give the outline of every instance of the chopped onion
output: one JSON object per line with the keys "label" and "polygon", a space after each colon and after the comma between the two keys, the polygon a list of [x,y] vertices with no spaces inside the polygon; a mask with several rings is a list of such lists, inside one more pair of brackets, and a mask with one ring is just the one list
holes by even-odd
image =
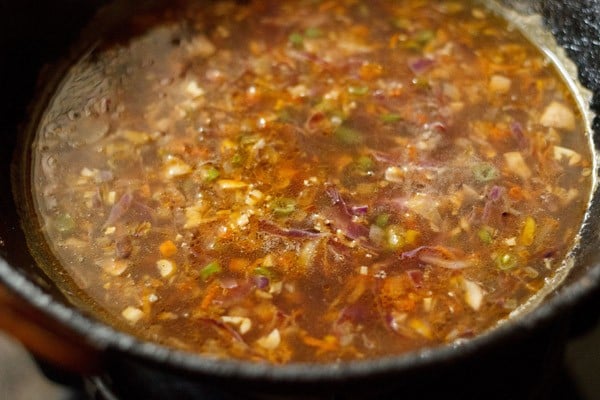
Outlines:
{"label": "chopped onion", "polygon": [[104,225],[106,227],[113,225],[125,215],[131,206],[133,200],[133,196],[130,192],[126,192],[126,193],[122,195],[118,202],[112,207],[108,218]]}
{"label": "chopped onion", "polygon": [[423,74],[425,72],[429,69],[434,65],[434,60],[427,58],[420,58],[416,59],[410,60],[408,64],[411,71],[417,75]]}
{"label": "chopped onion", "polygon": [[454,270],[463,269],[471,266],[471,262],[467,260],[448,260],[441,257],[436,256],[429,254],[422,254],[418,256],[420,260],[431,265]]}

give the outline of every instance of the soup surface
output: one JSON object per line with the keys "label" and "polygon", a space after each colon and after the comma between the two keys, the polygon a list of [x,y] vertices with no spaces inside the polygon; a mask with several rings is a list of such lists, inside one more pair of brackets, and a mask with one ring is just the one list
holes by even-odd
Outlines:
{"label": "soup surface", "polygon": [[128,24],[72,66],[46,111],[33,146],[32,188],[43,232],[54,255],[84,294],[119,326],[146,339],[205,355],[282,363],[335,361],[378,357],[469,338],[496,325],[543,287],[573,245],[589,197],[591,163],[584,123],[564,81],[546,57],[514,29],[482,7],[463,1],[265,1],[181,2],[152,13],[135,15]]}

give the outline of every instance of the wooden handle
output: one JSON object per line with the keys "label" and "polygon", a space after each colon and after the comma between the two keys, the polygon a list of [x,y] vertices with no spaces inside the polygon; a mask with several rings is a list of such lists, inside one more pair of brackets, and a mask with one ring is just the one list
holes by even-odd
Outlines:
{"label": "wooden handle", "polygon": [[15,337],[30,351],[35,355],[58,367],[70,372],[87,375],[102,371],[103,357],[102,351],[94,347],[84,339],[17,297],[6,289],[0,286],[0,329]]}

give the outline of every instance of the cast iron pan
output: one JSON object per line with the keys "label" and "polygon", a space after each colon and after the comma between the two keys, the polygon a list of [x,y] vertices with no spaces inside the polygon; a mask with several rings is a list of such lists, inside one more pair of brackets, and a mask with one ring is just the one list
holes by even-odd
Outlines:
{"label": "cast iron pan", "polygon": [[[77,53],[72,44],[85,24],[105,1],[99,0],[77,1],[43,1],[23,0],[17,3],[2,2],[0,12],[1,46],[0,81],[3,97],[0,146],[0,281],[0,326],[23,341],[31,351],[64,370],[72,371],[123,398],[164,399],[210,398],[227,399],[252,398],[322,398],[332,399],[420,397],[425,398],[442,390],[448,398],[543,398],[573,324],[580,326],[595,323],[599,312],[588,305],[598,300],[600,281],[600,263],[598,217],[592,217],[585,228],[578,263],[562,286],[537,309],[527,316],[460,345],[422,351],[398,357],[339,365],[297,365],[278,367],[230,361],[215,361],[142,342],[99,322],[74,306],[47,276],[38,268],[27,247],[11,185],[18,187],[24,174],[10,162],[16,150],[23,120],[31,126],[45,105],[43,100],[64,72],[59,61]],[[594,93],[590,109],[600,115],[600,0],[553,1],[526,2],[527,9],[539,11],[548,26],[579,68],[579,81]],[[596,118],[593,124],[595,152],[599,149],[600,119]],[[102,11],[109,20],[118,20],[123,15],[116,9]],[[596,195],[590,205],[589,214],[599,216],[599,199]],[[103,26],[97,24],[93,29],[101,33]],[[524,3],[514,1],[515,7],[522,8]]]}

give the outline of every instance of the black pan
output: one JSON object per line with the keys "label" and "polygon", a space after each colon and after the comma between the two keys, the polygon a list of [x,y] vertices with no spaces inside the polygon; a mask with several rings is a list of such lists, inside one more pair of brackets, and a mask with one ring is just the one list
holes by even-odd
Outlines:
{"label": "black pan", "polygon": [[[0,11],[1,44],[0,81],[3,97],[0,148],[0,327],[15,335],[33,352],[51,364],[95,384],[96,389],[123,398],[163,399],[212,398],[224,399],[263,398],[332,399],[426,397],[437,395],[454,398],[544,398],[572,327],[596,323],[599,312],[589,305],[597,301],[600,284],[599,220],[600,193],[595,193],[590,205],[576,264],[563,284],[531,313],[464,343],[382,359],[344,364],[275,366],[234,361],[216,361],[143,342],[103,324],[85,312],[38,267],[27,246],[23,227],[30,223],[20,220],[24,204],[12,194],[19,191],[28,174],[20,159],[26,149],[19,147],[19,136],[33,127],[68,63],[82,49],[78,34],[105,1],[99,0],[78,1],[72,0],[40,1],[22,0],[18,2],[3,1]],[[579,82],[594,93],[589,109],[600,115],[600,0],[560,1],[506,2],[522,12],[539,12],[559,43],[579,67]],[[83,35],[99,35],[124,15],[122,6],[103,8],[101,19]],[[599,149],[600,119],[596,118],[593,125],[595,152]],[[125,8],[138,4],[125,1]]]}

